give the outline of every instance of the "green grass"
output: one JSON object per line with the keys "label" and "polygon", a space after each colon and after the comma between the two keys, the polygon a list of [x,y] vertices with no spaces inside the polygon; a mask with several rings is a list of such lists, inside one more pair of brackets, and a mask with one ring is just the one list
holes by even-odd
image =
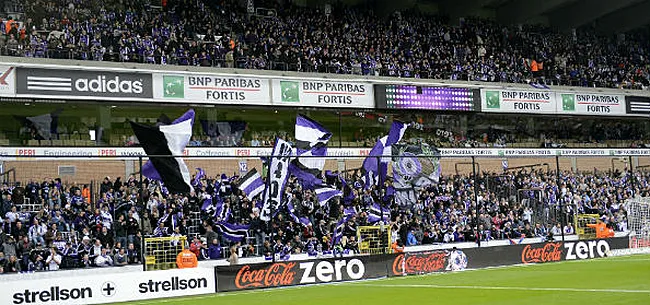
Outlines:
{"label": "green grass", "polygon": [[318,305],[345,304],[363,305],[450,304],[458,305],[467,304],[531,305],[552,304],[623,304],[627,305],[640,304],[650,304],[650,255],[619,257],[585,261],[576,261],[524,266],[519,266],[395,278],[367,281],[236,292],[180,298],[151,300],[126,303],[120,304],[177,304],[181,305],[226,304],[230,305],[245,304],[283,305],[292,304]]}

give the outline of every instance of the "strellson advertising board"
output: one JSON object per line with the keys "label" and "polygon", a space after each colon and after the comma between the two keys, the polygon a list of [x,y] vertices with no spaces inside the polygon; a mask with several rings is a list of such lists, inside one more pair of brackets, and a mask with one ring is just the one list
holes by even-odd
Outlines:
{"label": "strellson advertising board", "polygon": [[273,105],[279,106],[298,107],[317,107],[340,108],[356,108],[371,109],[375,107],[373,84],[366,83],[343,81],[299,80],[272,80],[272,99]]}
{"label": "strellson advertising board", "polygon": [[149,100],[153,97],[152,88],[152,78],[151,73],[141,73],[83,70],[46,69],[34,68],[17,68],[16,75],[16,95],[23,97],[36,97],[82,99],[89,98],[105,100],[124,100],[125,98],[135,100]]}
{"label": "strellson advertising board", "polygon": [[244,77],[228,75],[186,74],[167,74],[155,73],[153,77],[154,98],[159,101],[183,103],[196,103],[217,104],[240,105],[270,105],[270,82],[268,79]]}
{"label": "strellson advertising board", "polygon": [[36,305],[100,304],[195,295],[213,293],[215,292],[214,271],[210,268],[190,268],[156,271],[102,274],[102,272],[97,272],[93,275],[71,276],[57,278],[25,279],[4,282],[2,292],[0,296],[0,304],[7,305],[31,304]]}

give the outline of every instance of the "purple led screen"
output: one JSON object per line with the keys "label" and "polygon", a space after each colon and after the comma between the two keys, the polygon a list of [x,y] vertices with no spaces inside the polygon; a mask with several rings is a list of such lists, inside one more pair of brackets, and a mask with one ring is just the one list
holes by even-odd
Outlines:
{"label": "purple led screen", "polygon": [[386,101],[386,108],[391,109],[415,109],[438,110],[461,111],[472,111],[475,109],[474,104],[474,93],[471,89],[461,88],[439,87],[408,86],[404,85],[385,85],[386,91],[385,90]]}

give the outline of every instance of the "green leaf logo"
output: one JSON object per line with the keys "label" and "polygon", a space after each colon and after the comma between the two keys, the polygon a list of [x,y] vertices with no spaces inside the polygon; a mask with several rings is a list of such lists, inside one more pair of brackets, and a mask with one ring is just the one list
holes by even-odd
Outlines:
{"label": "green leaf logo", "polygon": [[572,94],[562,94],[562,101],[563,111],[575,111],[575,96]]}
{"label": "green leaf logo", "polygon": [[281,101],[284,102],[293,102],[297,103],[300,102],[299,85],[299,83],[295,81],[280,81],[281,95]]}
{"label": "green leaf logo", "polygon": [[184,98],[184,76],[175,76],[163,75],[163,96],[166,98]]}
{"label": "green leaf logo", "polygon": [[500,92],[498,91],[487,91],[486,94],[486,100],[487,108],[492,109],[500,109]]}

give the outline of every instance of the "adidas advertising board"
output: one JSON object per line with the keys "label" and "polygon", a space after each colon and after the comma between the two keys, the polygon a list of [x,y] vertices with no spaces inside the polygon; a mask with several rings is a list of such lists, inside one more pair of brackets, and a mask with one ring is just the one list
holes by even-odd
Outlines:
{"label": "adidas advertising board", "polygon": [[17,68],[16,75],[16,95],[27,98],[31,96],[46,97],[87,98],[92,97],[106,100],[127,98],[136,99],[152,99],[152,78],[150,73],[129,73],[105,71],[77,70],[25,68]]}
{"label": "adidas advertising board", "polygon": [[268,79],[242,77],[230,75],[183,74],[172,74],[154,73],[153,78],[154,99],[168,102],[189,103],[225,104],[232,105],[270,105],[270,85]]}
{"label": "adidas advertising board", "polygon": [[371,109],[375,107],[373,85],[369,83],[364,83],[344,81],[336,82],[331,81],[309,80],[273,80],[272,83],[273,98],[272,99],[274,105],[294,107],[320,107],[343,108],[366,108]]}
{"label": "adidas advertising board", "polygon": [[14,305],[23,304],[63,305],[74,304],[97,304],[193,295],[214,293],[214,271],[210,268],[193,268],[191,269],[179,269],[160,271],[102,274],[91,276],[69,277],[62,277],[55,280],[51,279],[25,280],[3,282],[3,292],[0,296],[0,304]]}

